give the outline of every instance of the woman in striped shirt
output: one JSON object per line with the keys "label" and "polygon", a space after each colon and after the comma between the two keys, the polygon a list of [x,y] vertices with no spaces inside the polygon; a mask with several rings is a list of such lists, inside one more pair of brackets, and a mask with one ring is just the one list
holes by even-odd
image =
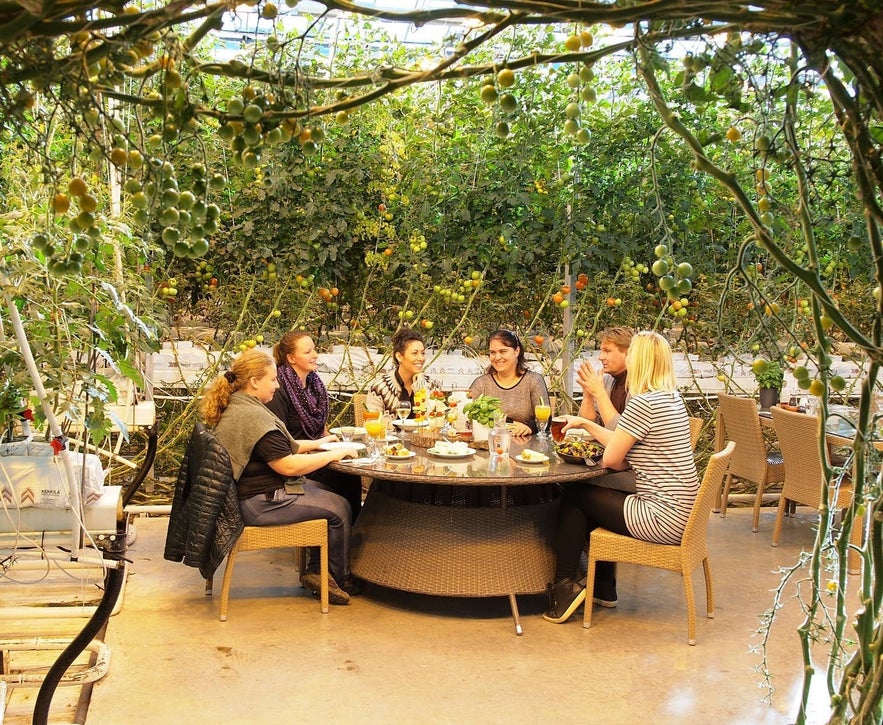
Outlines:
{"label": "woman in striped shirt", "polygon": [[[617,533],[656,543],[679,544],[699,488],[699,482],[690,441],[689,414],[676,388],[671,349],[664,336],[644,330],[633,337],[626,359],[628,392],[631,396],[615,429],[611,430],[584,418],[569,415],[564,430],[577,427],[585,429],[605,446],[602,465],[618,472],[630,467],[635,477],[635,494],[590,484],[566,488],[562,497],[556,545],[557,560],[555,583],[549,586],[550,606],[543,619],[556,623],[565,622],[587,597],[578,580],[579,557],[592,530],[600,526]],[[603,606],[616,606],[615,563],[598,561],[593,601]]]}

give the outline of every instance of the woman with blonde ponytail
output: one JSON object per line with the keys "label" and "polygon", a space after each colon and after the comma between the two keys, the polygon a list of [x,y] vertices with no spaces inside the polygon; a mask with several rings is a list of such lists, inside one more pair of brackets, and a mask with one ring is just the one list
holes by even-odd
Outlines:
{"label": "woman with blonde ponytail", "polygon": [[[243,520],[247,526],[278,525],[320,518],[328,521],[330,602],[334,604],[348,604],[350,599],[348,591],[356,588],[349,574],[348,564],[351,526],[351,510],[346,500],[306,476],[331,462],[357,455],[357,449],[344,447],[322,452],[317,441],[295,441],[279,418],[266,407],[278,387],[275,362],[264,350],[252,349],[244,352],[234,359],[229,370],[219,376],[210,384],[201,403],[202,415],[228,453],[237,487]],[[301,575],[302,584],[316,593],[320,590],[319,574],[313,570]],[[319,559],[316,554],[310,559],[317,564]]]}

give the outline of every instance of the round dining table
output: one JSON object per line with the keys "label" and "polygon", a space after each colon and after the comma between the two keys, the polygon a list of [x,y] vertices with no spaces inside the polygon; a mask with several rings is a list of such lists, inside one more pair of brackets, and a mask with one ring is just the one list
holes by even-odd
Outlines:
{"label": "round dining table", "polygon": [[[556,528],[561,485],[583,482],[610,472],[599,465],[567,463],[558,457],[550,440],[513,439],[509,455],[501,457],[476,448],[462,456],[435,456],[427,449],[410,444],[411,458],[383,457],[372,462],[343,460],[330,465],[331,469],[370,477],[372,481],[352,534],[351,572],[365,581],[403,591],[442,596],[479,597],[507,596],[518,636],[523,632],[515,595],[543,593],[554,575],[555,562],[552,544]],[[520,460],[524,448],[547,455],[545,462],[527,462]]]}

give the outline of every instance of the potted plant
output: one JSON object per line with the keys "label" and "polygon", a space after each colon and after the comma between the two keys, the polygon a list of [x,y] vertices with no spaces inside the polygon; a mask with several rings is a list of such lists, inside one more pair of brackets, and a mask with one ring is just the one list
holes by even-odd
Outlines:
{"label": "potted plant", "polygon": [[472,422],[473,440],[478,441],[487,440],[489,431],[494,424],[496,416],[502,414],[501,402],[498,398],[482,394],[465,404],[463,408],[464,415]]}
{"label": "potted plant", "polygon": [[779,361],[759,358],[752,365],[752,371],[757,383],[761,410],[767,410],[779,402],[784,379],[784,373]]}

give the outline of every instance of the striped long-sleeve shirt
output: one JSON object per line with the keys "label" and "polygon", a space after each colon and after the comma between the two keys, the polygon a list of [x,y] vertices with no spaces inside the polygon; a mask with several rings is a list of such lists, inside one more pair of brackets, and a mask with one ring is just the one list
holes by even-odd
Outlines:
{"label": "striped long-sleeve shirt", "polygon": [[699,483],[690,438],[689,416],[681,396],[677,393],[651,391],[631,397],[622,414],[618,426],[637,440],[625,458],[635,473],[636,493],[626,498],[624,505],[624,514],[627,527],[634,537],[651,542],[667,544],[679,544],[699,488]]}

